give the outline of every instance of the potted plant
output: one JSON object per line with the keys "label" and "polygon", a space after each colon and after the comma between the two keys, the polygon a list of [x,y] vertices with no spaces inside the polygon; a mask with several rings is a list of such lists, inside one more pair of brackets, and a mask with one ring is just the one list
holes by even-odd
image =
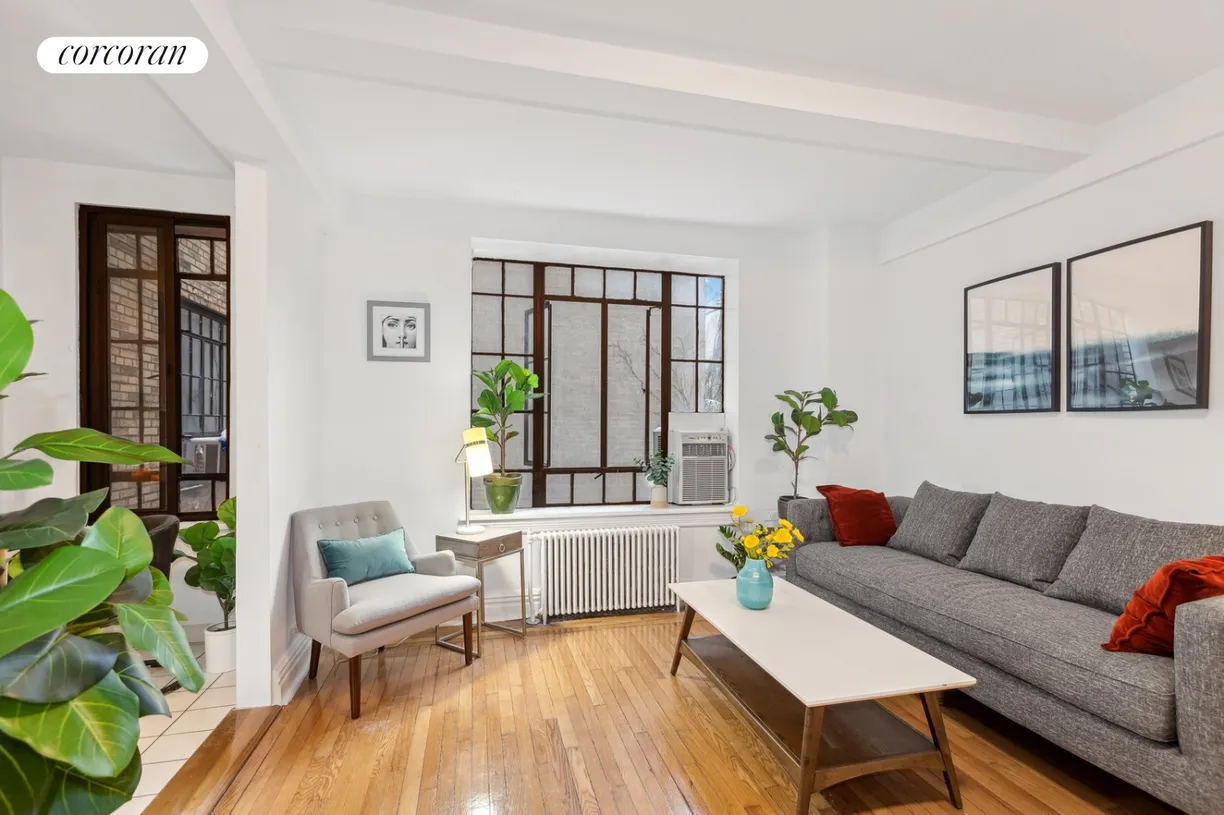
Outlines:
{"label": "potted plant", "polygon": [[803,534],[786,519],[781,519],[775,527],[757,523],[747,516],[747,507],[737,506],[731,510],[732,523],[719,527],[719,532],[732,547],[728,549],[716,542],[717,552],[737,569],[736,581],[737,599],[744,607],[754,610],[767,608],[773,597],[773,578],[769,571],[778,560],[786,559],[796,542],[803,543]]}
{"label": "potted plant", "polygon": [[[105,501],[106,489],[66,498],[43,498],[13,512],[0,514],[0,765],[0,811],[28,813],[66,812],[111,813],[130,800],[141,778],[140,717],[170,714],[168,703],[146,669],[139,649],[149,652],[190,691],[198,691],[204,680],[181,626],[166,576],[151,566],[153,545],[140,519],[128,509],[113,506],[88,527],[88,517]],[[52,484],[53,472],[47,460],[18,454],[36,452],[53,459],[138,467],[150,462],[185,463],[171,451],[82,428],[34,434],[0,460],[0,489],[12,494]],[[30,324],[9,294],[0,290],[0,390],[35,374],[23,372],[35,344]]]}
{"label": "potted plant", "polygon": [[486,371],[473,371],[473,375],[484,387],[477,399],[478,411],[471,417],[471,426],[484,428],[489,442],[497,446],[500,454],[498,472],[483,477],[486,496],[490,510],[498,515],[512,513],[517,504],[522,478],[521,473],[509,473],[506,469],[506,443],[520,434],[511,428],[513,414],[526,410],[528,402],[541,398],[544,394],[535,392],[539,385],[538,376],[512,360],[501,360],[493,369]]}
{"label": "potted plant", "polygon": [[779,497],[778,506],[779,517],[786,517],[786,503],[799,497],[800,463],[809,458],[806,454],[810,448],[809,441],[821,432],[825,426],[850,427],[858,420],[857,412],[840,408],[836,392],[826,387],[817,392],[788,390],[775,396],[789,408],[788,414],[781,411],[775,412],[771,418],[773,432],[764,438],[772,443],[774,452],[783,452],[792,461],[794,472],[791,495]]}
{"label": "potted plant", "polygon": [[219,520],[227,526],[224,533],[216,522],[197,523],[181,531],[178,537],[191,548],[193,555],[176,550],[175,558],[184,558],[195,561],[183,577],[189,586],[214,594],[222,610],[222,622],[208,627],[205,632],[205,665],[210,673],[222,673],[236,669],[236,627],[230,624],[236,601],[236,497],[231,497],[221,504],[217,511]]}
{"label": "potted plant", "polygon": [[649,460],[636,459],[636,463],[641,467],[646,476],[646,480],[652,484],[651,495],[651,508],[664,509],[669,506],[668,489],[668,481],[669,475],[674,465],[674,458],[658,448]]}

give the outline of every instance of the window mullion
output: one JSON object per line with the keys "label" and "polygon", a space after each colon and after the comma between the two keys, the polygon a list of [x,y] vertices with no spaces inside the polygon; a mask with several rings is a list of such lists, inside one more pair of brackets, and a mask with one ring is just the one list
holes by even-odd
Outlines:
{"label": "window mullion", "polygon": [[660,399],[661,449],[666,453],[669,448],[669,414],[671,409],[672,349],[672,274],[663,272],[663,279],[660,349],[661,378]]}
{"label": "window mullion", "polygon": [[[532,404],[532,506],[546,506],[545,445],[545,419],[544,415],[545,403],[551,399],[546,390],[544,398],[534,400]],[[536,262],[533,266],[533,305],[535,317],[532,326],[532,345],[533,353],[532,368],[543,384],[547,382],[547,373],[544,366],[545,348],[545,324],[546,318],[544,290],[544,265]]]}

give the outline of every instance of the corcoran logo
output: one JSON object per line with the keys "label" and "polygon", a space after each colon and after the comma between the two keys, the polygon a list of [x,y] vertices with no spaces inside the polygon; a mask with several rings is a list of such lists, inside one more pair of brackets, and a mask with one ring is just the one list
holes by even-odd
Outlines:
{"label": "corcoran logo", "polygon": [[49,73],[138,74],[194,74],[204,68],[208,58],[208,48],[196,37],[52,37],[43,41],[38,48],[37,57],[40,66]]}

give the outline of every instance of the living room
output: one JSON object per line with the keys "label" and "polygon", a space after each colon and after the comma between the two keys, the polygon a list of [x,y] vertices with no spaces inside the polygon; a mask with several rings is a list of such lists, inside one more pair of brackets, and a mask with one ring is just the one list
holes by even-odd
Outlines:
{"label": "living room", "polygon": [[[1214,813],[1224,784],[1224,577],[1218,469],[1224,426],[1210,402],[1212,223],[1224,210],[1222,10],[1202,1],[1171,11],[1141,3],[1013,4],[986,12],[964,2],[553,4],[540,0],[48,1],[0,9],[0,277],[6,335],[0,338],[0,443],[0,606],[0,784],[0,798],[15,812],[425,812]],[[135,706],[75,749],[29,723],[36,710],[87,722],[80,699],[108,687]],[[43,589],[64,619],[19,604],[59,549],[84,551],[79,570],[116,581],[98,596],[59,585]],[[106,69],[105,41],[174,36],[198,64]],[[1159,589],[1156,604],[1137,655],[1118,629]],[[69,642],[94,655],[72,680],[55,679]]]}

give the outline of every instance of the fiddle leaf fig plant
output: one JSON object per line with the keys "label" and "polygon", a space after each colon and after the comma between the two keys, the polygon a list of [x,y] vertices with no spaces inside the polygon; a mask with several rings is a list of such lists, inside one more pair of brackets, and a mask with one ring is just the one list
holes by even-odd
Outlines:
{"label": "fiddle leaf fig plant", "polygon": [[499,451],[499,475],[506,476],[506,443],[520,434],[511,428],[514,414],[525,410],[530,402],[542,398],[545,394],[535,392],[539,385],[539,376],[513,361],[502,359],[494,368],[487,371],[473,371],[472,374],[484,387],[477,399],[478,411],[471,417],[471,426],[484,428],[489,442],[497,446]]}
{"label": "fiddle leaf fig plant", "polygon": [[211,521],[195,524],[181,531],[178,536],[192,549],[193,555],[176,551],[175,558],[183,557],[195,562],[187,571],[183,578],[188,585],[214,594],[221,607],[223,619],[222,630],[230,630],[230,620],[236,604],[236,497],[230,497],[218,507],[218,517],[226,527],[224,533],[217,523]]}
{"label": "fiddle leaf fig plant", "polygon": [[[67,498],[43,498],[13,512],[0,514],[0,813],[111,813],[130,799],[140,780],[139,717],[170,712],[161,691],[152,679],[137,648],[152,652],[189,691],[199,690],[204,680],[171,604],[174,598],[165,575],[152,567],[153,545],[139,517],[124,507],[109,507],[91,527],[87,521],[108,495],[105,489]],[[0,461],[0,490],[11,494],[52,484],[53,470],[44,458],[113,464],[184,463],[180,457],[160,446],[139,444],[91,430],[75,429],[31,435]],[[0,392],[31,375],[24,372],[34,347],[32,327],[10,295],[0,289]],[[143,623],[149,617],[160,621],[154,629]]]}
{"label": "fiddle leaf fig plant", "polygon": [[835,391],[826,387],[817,392],[788,390],[775,396],[789,409],[789,413],[782,411],[775,412],[770,419],[774,430],[764,438],[773,443],[772,451],[784,453],[792,462],[794,470],[792,485],[792,497],[799,498],[799,478],[801,462],[811,457],[806,455],[810,448],[809,441],[827,426],[848,427],[853,430],[852,426],[859,418],[855,411],[841,408]]}

